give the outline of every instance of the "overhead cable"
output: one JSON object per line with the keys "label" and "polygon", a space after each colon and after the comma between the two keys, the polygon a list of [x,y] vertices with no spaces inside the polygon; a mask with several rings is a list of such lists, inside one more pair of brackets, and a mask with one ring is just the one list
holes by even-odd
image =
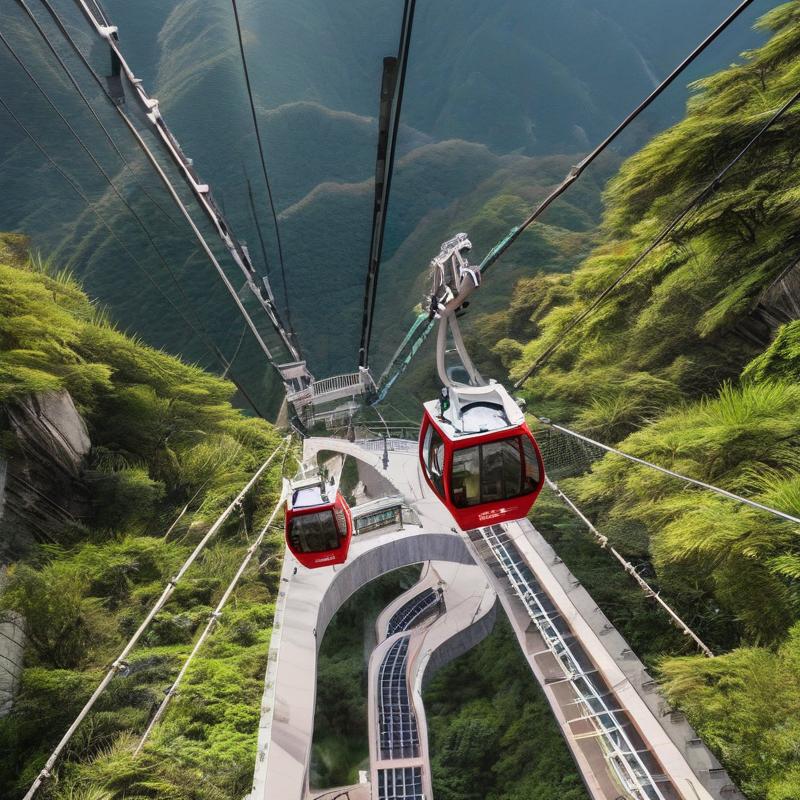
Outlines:
{"label": "overhead cable", "polygon": [[[161,286],[119,237],[74,180],[60,167],[11,109],[3,101],[2,106],[32,142],[86,204],[159,293],[197,337],[203,341],[209,351],[222,366],[224,375],[228,374],[231,364],[211,338],[204,326],[194,324],[163,290]],[[110,176],[100,164],[51,98],[5,39],[3,40],[11,54],[68,129],[77,142],[90,158],[118,198],[137,221],[188,308],[190,303],[181,285],[143,220],[118,190]],[[112,146],[136,180],[135,173],[95,111],[70,70],[24,0],[17,0],[33,23],[42,38]],[[68,37],[73,47],[102,90],[108,95],[107,90],[63,27],[62,32]],[[260,417],[264,415],[243,386],[231,375],[231,379],[247,402]],[[175,221],[141,185],[142,191],[174,226]],[[41,0],[57,24],[61,22],[47,0]]]}
{"label": "overhead cable", "polygon": [[138,755],[151,733],[162,717],[170,701],[175,695],[193,660],[218,622],[224,608],[255,553],[256,553],[282,506],[284,498],[282,494],[273,508],[272,513],[253,543],[248,549],[242,562],[214,610],[210,614],[206,626],[197,640],[174,681],[167,691],[141,738],[133,754]]}
{"label": "overhead cable", "polygon": [[635,580],[646,596],[655,600],[658,604],[668,615],[675,626],[694,641],[703,654],[710,658],[714,658],[714,653],[703,641],[642,577],[633,565],[608,542],[608,537],[599,532],[592,522],[562,490],[555,482],[545,476],[545,481],[548,486],[571,510],[585,525],[601,547],[609,552],[623,567],[626,572]]}
{"label": "overhead cable", "polygon": [[618,137],[624,130],[666,90],[683,71],[689,66],[752,4],[754,0],[744,0],[677,66],[673,70],[609,135],[575,166],[571,170],[559,186],[548,195],[519,226],[515,227],[490,253],[481,264],[482,271],[486,271],[547,208],[577,180],[583,173]]}
{"label": "overhead cable", "polygon": [[[722,33],[751,6],[754,0],[743,0],[679,65],[632,111],[622,121],[605,139],[578,164],[573,167],[564,179],[533,211],[521,224],[511,229],[486,255],[480,265],[481,272],[488,270],[495,262],[538,217],[580,177],[588,166],[600,156],[639,115],[651,105]],[[428,316],[420,314],[414,322],[403,347],[397,351],[384,373],[388,377],[379,383],[378,400],[384,398],[389,388],[403,373],[433,328],[432,324],[424,324]]]}
{"label": "overhead cable", "polygon": [[689,477],[670,469],[656,464],[595,440],[568,428],[553,422],[546,418],[538,418],[541,423],[561,432],[595,446],[603,450],[685,482],[713,492],[721,496],[775,516],[796,524],[800,524],[800,518],[788,513],[716,486],[712,484]]}
{"label": "overhead cable", "polygon": [[154,618],[165,605],[173,593],[178,583],[209,542],[263,474],[280,450],[288,446],[290,438],[287,435],[213,524],[177,572],[168,582],[162,593],[153,605],[143,621],[115,660],[102,680],[61,739],[22,800],[31,800],[44,781],[51,777],[53,768],[65,747],[113,678],[127,666],[126,659]]}
{"label": "overhead cable", "polygon": [[[252,88],[244,45],[238,8],[236,0],[231,0],[233,10],[241,60],[246,86],[262,171],[266,189],[273,222],[277,246],[279,263],[281,273],[285,308],[289,330],[296,344],[296,338],[292,322],[288,293],[287,278],[277,215],[267,168],[264,150],[254,100]],[[262,238],[257,218],[255,222],[258,232],[258,237]],[[264,248],[262,239],[262,249],[266,263],[266,252]]]}
{"label": "overhead cable", "polygon": [[203,183],[189,160],[183,152],[160,112],[158,100],[149,95],[124,58],[118,43],[117,27],[109,24],[95,4],[95,12],[90,8],[86,0],[76,0],[84,15],[100,37],[108,44],[115,65],[131,86],[135,97],[166,149],[167,154],[180,171],[204,212],[215,227],[220,238],[246,280],[249,289],[268,316],[293,359],[300,360],[299,352],[290,338],[275,306],[271,302],[269,296],[265,297],[256,282],[257,275],[248,252],[233,234],[228,223],[212,197],[209,186]]}
{"label": "overhead cable", "polygon": [[177,222],[172,216],[150,193],[138,177],[132,166],[107,129],[79,84],[26,2],[22,0],[16,0],[32,23],[76,91],[89,112],[102,131],[104,136],[140,190],[173,226],[177,226]]}
{"label": "overhead cable", "polygon": [[692,211],[701,205],[705,199],[718,189],[722,181],[730,171],[749,151],[768,130],[785,115],[788,110],[800,100],[800,89],[787,99],[781,106],[736,155],[701,191],[697,193],[661,231],[649,245],[608,285],[593,300],[584,310],[571,320],[558,334],[557,339],[542,352],[520,378],[514,383],[513,388],[517,389],[540,368],[546,363],[556,350],[564,344],[566,335],[595,311],[620,283],[658,247]]}
{"label": "overhead cable", "polygon": [[412,31],[416,0],[405,0],[404,11],[397,58],[385,58],[381,92],[381,106],[379,116],[379,134],[372,230],[362,317],[362,328],[359,352],[359,366],[366,369],[369,365],[369,351],[386,223],[393,173]]}
{"label": "overhead cable", "polygon": [[[156,171],[160,179],[192,230],[203,251],[212,264],[245,321],[273,369],[280,375],[275,359],[241,300],[238,293],[231,283],[176,190],[155,156],[147,145],[136,127],[124,111],[112,98],[99,75],[94,70],[83,53],[77,45],[61,19],[47,0],[40,0],[47,10],[63,35],[105,95],[115,108],[135,139],[138,145]],[[242,385],[238,383],[235,377],[231,373],[231,379],[245,398],[259,415],[264,416],[257,408]],[[212,347],[222,360],[225,367],[229,369],[230,364],[212,342]],[[168,265],[166,266],[174,282],[178,282]],[[276,321],[270,317],[274,327],[278,330]],[[178,288],[183,295],[182,287]]]}
{"label": "overhead cable", "polygon": [[[51,166],[55,169],[87,206],[101,224],[157,291],[187,326],[206,346],[208,350],[218,361],[222,367],[224,374],[228,374],[231,364],[211,338],[203,326],[198,327],[166,293],[158,282],[144,266],[98,210],[95,205],[74,181],[50,155],[37,139],[33,133],[17,116],[0,96],[0,108],[2,108],[42,154]],[[256,414],[263,417],[263,413],[255,402],[231,372],[230,379]],[[185,299],[182,287],[178,284],[178,288]],[[173,280],[177,283],[176,279],[170,270]]]}

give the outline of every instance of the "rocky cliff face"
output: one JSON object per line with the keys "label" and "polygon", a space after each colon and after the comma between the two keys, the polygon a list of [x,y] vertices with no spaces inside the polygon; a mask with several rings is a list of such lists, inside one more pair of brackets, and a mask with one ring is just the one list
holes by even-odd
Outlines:
{"label": "rocky cliff face", "polygon": [[91,445],[87,428],[67,391],[41,393],[10,402],[4,407],[5,449],[0,452],[0,564],[15,561],[28,550],[35,541],[58,541],[65,526],[74,522],[86,513],[88,497],[81,477]]}
{"label": "rocky cliff face", "polygon": [[[3,408],[4,449],[0,451],[0,591],[5,581],[5,565],[22,557],[35,541],[58,541],[65,525],[71,524],[86,512],[88,497],[81,477],[91,445],[87,428],[67,391],[36,394],[9,403]],[[10,613],[0,617],[0,717],[10,712],[22,672],[25,638],[24,621],[18,614]]]}
{"label": "rocky cliff face", "polygon": [[782,325],[800,319],[800,261],[788,267],[781,275],[763,291],[751,313],[737,325],[737,331],[745,338],[763,348],[769,345],[777,330]]}
{"label": "rocky cliff face", "polygon": [[[0,717],[4,716],[12,710],[14,700],[19,684],[23,668],[23,656],[25,640],[24,623],[22,619],[17,613],[7,612],[0,616]],[[3,575],[0,573],[0,591],[3,586]]]}

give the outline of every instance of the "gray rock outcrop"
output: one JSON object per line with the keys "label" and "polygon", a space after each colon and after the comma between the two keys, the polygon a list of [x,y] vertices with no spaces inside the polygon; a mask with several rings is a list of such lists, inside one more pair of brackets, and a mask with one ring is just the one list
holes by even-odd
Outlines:
{"label": "gray rock outcrop", "polygon": [[4,426],[6,430],[5,451],[0,453],[0,564],[12,562],[24,555],[35,541],[58,541],[63,528],[86,514],[88,499],[81,477],[91,445],[87,429],[68,392],[60,391],[36,394],[6,403]]}
{"label": "gray rock outcrop", "polygon": [[736,331],[744,338],[761,347],[768,346],[780,326],[800,318],[800,262],[796,262],[786,269],[759,295],[753,308],[736,326]]}
{"label": "gray rock outcrop", "polygon": [[23,669],[23,656],[25,641],[24,626],[23,621],[17,614],[8,613],[0,618],[0,717],[7,715],[12,710]]}

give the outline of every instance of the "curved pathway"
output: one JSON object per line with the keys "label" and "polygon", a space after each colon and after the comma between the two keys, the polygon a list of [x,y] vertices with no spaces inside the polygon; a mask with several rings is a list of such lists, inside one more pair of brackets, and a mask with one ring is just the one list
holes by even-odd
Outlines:
{"label": "curved pathway", "polygon": [[[306,457],[322,450],[347,454],[359,459],[359,474],[371,497],[397,493],[416,514],[421,526],[379,531],[354,537],[347,565],[310,571],[299,568],[289,554],[285,558],[268,663],[251,800],[304,800],[307,796],[315,698],[317,650],[322,635],[337,609],[359,588],[376,577],[403,566],[428,561],[477,566],[502,603],[534,676],[542,687],[593,800],[739,800],[743,797],[685,719],[668,707],[638,658],[528,520],[478,531],[462,532],[423,482],[412,446],[390,453],[388,468],[384,472],[382,452],[342,440],[317,438],[305,441]],[[435,649],[427,646],[415,657],[409,640],[409,668],[419,659],[410,697],[415,706],[421,752],[428,747],[423,710],[416,700],[427,670],[432,670],[458,637],[451,630]],[[373,797],[389,776],[376,775],[373,758],[372,794],[363,786],[351,790],[352,796]],[[597,697],[583,692],[580,680],[588,677]],[[561,647],[568,642],[576,645],[572,656],[562,657]],[[609,732],[609,720],[616,720],[624,735]],[[415,772],[409,778],[412,790],[417,785]]]}

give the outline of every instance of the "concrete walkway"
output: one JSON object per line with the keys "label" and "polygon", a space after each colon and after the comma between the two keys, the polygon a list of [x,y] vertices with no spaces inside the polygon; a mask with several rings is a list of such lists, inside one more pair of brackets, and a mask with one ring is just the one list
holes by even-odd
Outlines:
{"label": "concrete walkway", "polygon": [[[596,714],[575,696],[574,686],[544,634],[547,630],[511,581],[502,563],[478,532],[462,532],[422,480],[415,452],[391,452],[387,471],[383,469],[382,454],[339,439],[310,439],[305,442],[306,458],[320,451],[338,452],[359,459],[359,476],[371,497],[399,493],[420,519],[420,527],[409,527],[402,531],[378,531],[354,538],[347,565],[310,571],[299,567],[287,553],[284,563],[267,671],[251,800],[303,800],[307,796],[316,685],[316,662],[319,643],[334,614],[355,591],[369,581],[399,567],[428,561],[480,566],[487,582],[499,597],[533,673],[543,689],[587,787],[594,800],[617,800],[626,797],[647,800],[736,800],[742,796],[682,716],[669,709],[642,664],[570,572],[527,520],[505,526],[502,537],[536,583],[543,602],[550,603],[566,637],[581,647],[587,674],[597,675],[616,719],[624,720],[627,742],[635,742],[636,758],[653,773],[653,781],[642,781],[644,794],[622,782],[618,760],[626,755],[623,742],[609,753],[608,738],[602,738]],[[414,689],[443,648],[434,650],[427,645],[415,651],[412,664],[428,658],[428,664],[416,667]]]}
{"label": "concrete walkway", "polygon": [[[426,565],[420,581],[386,607],[376,620],[376,639],[379,644],[372,653],[369,664],[369,719],[371,776],[376,800],[392,800],[380,790],[384,782],[380,772],[411,767],[418,769],[421,777],[421,788],[426,798],[433,798],[426,718],[421,689],[437,669],[470,649],[492,631],[495,618],[496,595],[478,566],[435,561]],[[381,746],[381,727],[379,723],[380,669],[391,649],[402,638],[408,639],[404,690],[409,700],[418,745],[415,752],[387,754]],[[417,620],[396,618],[407,605],[425,595],[438,597]],[[398,630],[392,634],[389,627],[393,619]]]}

